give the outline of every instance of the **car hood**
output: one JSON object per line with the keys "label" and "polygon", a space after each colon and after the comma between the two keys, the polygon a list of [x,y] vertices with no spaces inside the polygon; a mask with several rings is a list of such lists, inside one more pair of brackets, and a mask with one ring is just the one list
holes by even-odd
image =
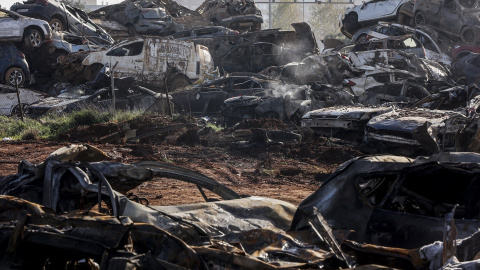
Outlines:
{"label": "car hood", "polygon": [[308,112],[302,117],[303,119],[310,118],[314,119],[317,118],[345,118],[362,120],[363,119],[367,119],[376,114],[380,114],[392,111],[394,109],[391,107],[366,107],[358,106],[354,107],[346,106],[341,106],[337,107],[329,108],[324,108]]}
{"label": "car hood", "polygon": [[397,110],[374,117],[368,122],[367,126],[379,130],[392,130],[402,132],[413,132],[419,127],[425,124],[425,122],[429,122],[433,128],[438,127],[447,119],[456,116],[462,116],[464,115],[453,111],[445,111],[422,109],[400,109],[402,110]]}

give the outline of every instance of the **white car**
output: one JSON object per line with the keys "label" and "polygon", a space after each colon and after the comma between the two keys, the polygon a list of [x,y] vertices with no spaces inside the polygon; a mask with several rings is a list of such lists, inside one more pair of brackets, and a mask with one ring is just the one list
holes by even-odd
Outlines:
{"label": "white car", "polygon": [[52,32],[48,22],[42,20],[26,17],[14,12],[2,9],[0,9],[0,42],[19,42],[23,41],[25,45],[31,48],[36,48],[40,47],[43,41],[51,39]]}
{"label": "white car", "polygon": [[400,8],[408,0],[372,0],[356,6],[347,9],[344,15],[340,19],[341,31],[350,38],[359,28],[374,24],[379,21],[387,21],[396,19]]}
{"label": "white car", "polygon": [[199,79],[205,74],[211,74],[214,68],[213,61],[207,47],[200,45],[196,45],[192,42],[151,36],[142,38],[132,38],[125,40],[106,50],[92,52],[83,60],[82,65],[86,66],[84,73],[84,77],[88,80],[92,81],[101,69],[106,66],[114,67],[114,72],[117,77],[133,77],[144,84],[156,88],[160,88],[164,87],[166,77],[169,90],[177,89],[190,85],[192,81]]}

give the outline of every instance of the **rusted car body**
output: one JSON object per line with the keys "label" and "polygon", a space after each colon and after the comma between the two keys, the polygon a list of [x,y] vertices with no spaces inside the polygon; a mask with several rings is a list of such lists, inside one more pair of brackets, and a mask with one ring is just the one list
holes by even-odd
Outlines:
{"label": "rusted car body", "polygon": [[106,65],[113,67],[115,74],[119,77],[133,77],[138,81],[144,84],[157,88],[165,87],[165,80],[167,77],[167,85],[171,90],[186,86],[191,84],[191,80],[195,80],[203,76],[204,73],[209,73],[213,71],[213,63],[208,49],[200,45],[195,45],[191,42],[152,37],[146,37],[144,38],[131,38],[120,43],[105,51],[92,52],[83,60],[82,65],[87,66],[84,73],[86,78],[92,80],[100,68]]}

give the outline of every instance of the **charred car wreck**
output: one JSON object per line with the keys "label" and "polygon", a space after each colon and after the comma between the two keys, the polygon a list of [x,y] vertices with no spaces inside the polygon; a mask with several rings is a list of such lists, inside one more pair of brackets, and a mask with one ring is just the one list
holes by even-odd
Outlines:
{"label": "charred car wreck", "polygon": [[[478,209],[474,195],[478,188],[477,178],[479,158],[477,154],[454,153],[413,160],[405,157],[379,156],[356,158],[340,166],[318,190],[302,202],[298,208],[288,203],[267,198],[243,196],[203,175],[177,166],[149,161],[127,164],[105,161],[109,157],[100,150],[88,145],[72,145],[55,151],[44,162],[37,164],[21,161],[18,174],[0,178],[2,235],[1,255],[3,266],[24,268],[61,267],[73,264],[90,270],[99,265],[108,269],[148,269],[166,267],[197,269],[213,268],[217,266],[246,269],[309,268],[327,268],[352,267],[371,263],[402,268],[419,269],[471,261],[479,250],[474,243],[478,237]],[[124,194],[130,189],[156,177],[165,177],[182,180],[196,185],[208,202],[198,204],[171,206],[149,206],[132,201]],[[442,260],[442,251],[447,252],[447,242],[456,240],[452,230],[443,226],[447,222],[457,228],[459,241],[452,252]],[[207,190],[213,192],[215,201],[204,195]],[[397,237],[392,238],[386,233],[386,228]],[[430,192],[431,186],[437,186],[434,195]]]}

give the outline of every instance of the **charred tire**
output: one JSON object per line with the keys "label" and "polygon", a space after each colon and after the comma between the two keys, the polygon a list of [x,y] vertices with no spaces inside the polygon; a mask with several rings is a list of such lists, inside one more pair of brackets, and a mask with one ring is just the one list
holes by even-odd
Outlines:
{"label": "charred tire", "polygon": [[414,25],[417,26],[422,25],[426,25],[426,18],[423,12],[417,12],[414,16]]}
{"label": "charred tire", "polygon": [[472,28],[467,26],[463,28],[460,34],[461,35],[461,39],[463,43],[474,43],[475,39],[475,34]]}
{"label": "charred tire", "polygon": [[362,43],[367,41],[367,34],[361,34],[361,35],[357,37],[357,39],[353,42],[356,43]]}
{"label": "charred tire", "polygon": [[44,38],[42,33],[39,30],[35,29],[29,29],[25,34],[23,40],[25,45],[30,48],[36,48],[40,47],[42,43]]}
{"label": "charred tire", "polygon": [[62,19],[58,18],[52,18],[49,22],[49,24],[51,27],[53,31],[58,31],[56,32],[62,31],[66,31],[66,29],[65,24]]}
{"label": "charred tire", "polygon": [[357,30],[361,27],[360,26],[358,22],[358,18],[357,14],[349,14],[345,19],[343,25],[344,23],[344,29],[352,34]]}
{"label": "charred tire", "polygon": [[83,73],[85,79],[90,82],[94,80],[97,75],[103,67],[103,65],[99,63],[95,63],[85,68],[84,72]]}
{"label": "charred tire", "polygon": [[19,86],[23,86],[25,84],[26,80],[26,76],[22,69],[21,69],[17,67],[12,67],[7,70],[5,74],[5,79],[4,77],[5,84],[12,86],[16,86],[15,82],[15,78],[17,78],[17,81]]}
{"label": "charred tire", "polygon": [[137,35],[137,32],[134,26],[133,25],[129,25],[131,26],[128,26],[128,35],[131,37],[133,37]]}
{"label": "charred tire", "polygon": [[170,93],[174,92],[178,89],[180,89],[188,86],[191,85],[191,81],[190,80],[187,76],[183,74],[177,73],[177,74],[171,77],[167,83],[168,83],[168,90]]}

